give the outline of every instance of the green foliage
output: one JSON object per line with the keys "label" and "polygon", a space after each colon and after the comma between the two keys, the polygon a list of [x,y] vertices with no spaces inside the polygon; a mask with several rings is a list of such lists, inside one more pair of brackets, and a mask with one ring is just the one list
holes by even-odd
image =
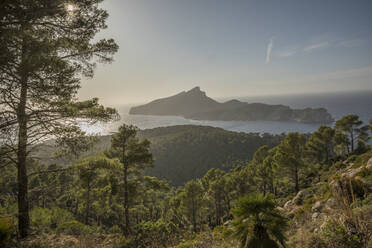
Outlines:
{"label": "green foliage", "polygon": [[278,166],[278,171],[280,171],[282,175],[291,179],[294,184],[295,191],[298,192],[299,190],[299,177],[302,170],[305,166],[304,155],[305,148],[305,144],[306,140],[304,135],[297,133],[289,133],[277,148],[274,158]]}
{"label": "green foliage", "polygon": [[253,158],[254,152],[260,147],[264,145],[272,147],[280,143],[283,138],[283,135],[275,135],[265,134],[261,135],[254,133],[240,133],[228,131],[219,128],[200,126],[183,125],[179,126],[164,127],[140,131],[139,136],[147,138],[152,142],[151,149],[155,160],[154,167],[146,171],[150,175],[169,180],[172,185],[180,186],[189,181],[194,179],[203,177],[211,168],[227,170],[236,165],[237,161],[242,161],[244,164]]}
{"label": "green foliage", "polygon": [[367,128],[366,126],[360,127],[363,123],[360,119],[359,121],[359,116],[355,115],[347,115],[342,118],[336,122],[335,127],[338,137],[337,142],[340,146],[341,145],[347,146],[347,151],[349,152],[353,152],[356,147],[358,141],[362,144],[364,144],[368,139]]}
{"label": "green foliage", "polygon": [[318,130],[312,133],[309,139],[306,144],[306,151],[308,156],[319,163],[328,163],[330,158],[333,156],[334,150],[333,152],[334,142],[335,130],[330,127],[326,126],[321,126]]}
{"label": "green foliage", "polygon": [[44,232],[51,229],[55,229],[60,224],[68,221],[72,221],[74,218],[72,214],[64,209],[58,208],[59,207],[47,208],[36,207],[31,210],[30,217],[31,215],[32,226],[36,228],[39,232],[40,231]]}
{"label": "green foliage", "polygon": [[358,248],[363,247],[363,244],[358,235],[353,234],[347,231],[347,230],[344,225],[340,225],[340,224],[334,221],[328,221],[323,231],[322,230],[322,235],[325,241],[328,245],[329,247],[350,248]]}
{"label": "green foliage", "polygon": [[15,231],[15,227],[10,220],[6,218],[0,217],[0,245],[4,245],[4,247],[6,243],[11,237],[11,236]]}
{"label": "green foliage", "polygon": [[277,243],[278,243],[284,246],[286,238],[285,238],[284,233],[287,227],[287,219],[281,215],[281,213],[276,209],[276,205],[271,195],[266,195],[258,194],[256,195],[248,195],[237,200],[236,206],[232,211],[234,218],[231,225],[233,237],[240,239],[241,247],[254,248],[258,247],[260,248],[279,247]]}
{"label": "green foliage", "polygon": [[135,231],[136,235],[132,242],[136,245],[134,246],[140,248],[145,248],[153,246],[158,247],[167,247],[167,245],[171,241],[177,237],[177,227],[172,223],[167,223],[161,220],[154,222],[148,221],[150,222],[141,222],[135,227]]}
{"label": "green foliage", "polygon": [[84,235],[88,234],[93,233],[96,231],[94,227],[85,225],[75,220],[71,221],[70,221],[59,224],[56,229],[57,233],[62,233],[71,235],[75,235],[79,236],[80,235]]}
{"label": "green foliage", "polygon": [[203,197],[203,189],[200,183],[196,181],[189,181],[185,186],[184,190],[181,194],[180,196],[181,202],[181,208],[183,212],[190,222],[191,222],[193,227],[193,231],[197,231],[201,221],[203,214],[203,208],[205,203]]}

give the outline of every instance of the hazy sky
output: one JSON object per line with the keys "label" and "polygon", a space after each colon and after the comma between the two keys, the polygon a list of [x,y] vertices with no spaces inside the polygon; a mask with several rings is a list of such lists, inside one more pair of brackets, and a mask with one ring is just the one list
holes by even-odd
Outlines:
{"label": "hazy sky", "polygon": [[94,79],[84,81],[79,96],[83,99],[98,96],[103,103],[112,105],[143,102],[170,95],[199,85],[210,97],[220,97],[292,93],[361,90],[372,89],[372,0],[292,0],[163,0],[106,0],[102,7],[109,12],[108,29],[99,34],[99,37],[114,38],[120,47],[113,64],[105,65],[98,65]]}

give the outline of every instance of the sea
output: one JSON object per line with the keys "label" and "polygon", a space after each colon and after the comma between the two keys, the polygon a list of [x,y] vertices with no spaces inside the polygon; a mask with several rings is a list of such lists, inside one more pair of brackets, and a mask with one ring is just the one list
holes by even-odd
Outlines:
{"label": "sea", "polygon": [[[322,124],[309,124],[293,122],[265,121],[208,121],[192,120],[177,116],[161,116],[139,115],[128,115],[129,109],[134,105],[125,105],[117,107],[121,117],[119,121],[108,123],[98,123],[92,126],[82,123],[82,129],[90,133],[98,133],[104,135],[115,132],[122,123],[135,125],[141,129],[147,129],[178,125],[199,125],[217,127],[230,131],[250,133],[267,133],[276,134],[292,132],[309,133],[318,129]],[[337,120],[348,114],[357,114],[366,125],[372,118],[372,91],[363,91],[365,92],[331,93],[295,94],[287,95],[263,96],[231,97],[216,99],[221,102],[234,99],[250,103],[283,104],[298,109],[309,107],[316,108],[321,107],[326,108],[336,121]],[[330,127],[335,123],[329,123]]]}

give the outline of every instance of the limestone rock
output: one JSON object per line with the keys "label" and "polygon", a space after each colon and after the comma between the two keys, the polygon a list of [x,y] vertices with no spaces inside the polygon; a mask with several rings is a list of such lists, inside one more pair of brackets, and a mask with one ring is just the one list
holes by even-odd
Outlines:
{"label": "limestone rock", "polygon": [[321,213],[316,212],[312,214],[312,220],[314,220],[318,218],[320,214]]}
{"label": "limestone rock", "polygon": [[303,191],[301,191],[303,190],[299,191],[295,197],[294,197],[292,201],[293,201],[294,204],[298,205],[302,205],[303,199],[305,195]]}
{"label": "limestone rock", "polygon": [[292,209],[294,206],[295,205],[292,200],[290,200],[286,202],[284,206],[284,209],[288,211]]}
{"label": "limestone rock", "polygon": [[358,167],[360,168],[351,168],[346,171],[347,172],[342,173],[342,177],[353,178],[361,171],[363,167]]}
{"label": "limestone rock", "polygon": [[329,210],[332,210],[338,207],[338,205],[337,200],[333,197],[332,197],[328,199],[325,204],[325,208]]}
{"label": "limestone rock", "polygon": [[312,208],[312,212],[320,212],[323,207],[323,205],[321,201],[317,201]]}
{"label": "limestone rock", "polygon": [[368,169],[372,169],[372,156],[368,161],[366,167]]}

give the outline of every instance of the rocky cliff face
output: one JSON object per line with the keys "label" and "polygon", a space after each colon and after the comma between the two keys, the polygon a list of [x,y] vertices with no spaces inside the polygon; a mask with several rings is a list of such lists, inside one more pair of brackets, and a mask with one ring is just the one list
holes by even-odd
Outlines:
{"label": "rocky cliff face", "polygon": [[282,105],[271,105],[260,103],[247,103],[236,100],[220,103],[207,96],[205,92],[201,91],[199,87],[195,87],[189,91],[180,93],[173,96],[156,100],[144,105],[131,108],[129,114],[156,115],[169,115],[182,116],[189,119],[204,120],[222,120],[226,121],[239,120],[259,120],[282,121],[294,121],[308,123],[328,123],[333,121],[333,119],[326,109],[322,108],[291,109],[290,107]]}

